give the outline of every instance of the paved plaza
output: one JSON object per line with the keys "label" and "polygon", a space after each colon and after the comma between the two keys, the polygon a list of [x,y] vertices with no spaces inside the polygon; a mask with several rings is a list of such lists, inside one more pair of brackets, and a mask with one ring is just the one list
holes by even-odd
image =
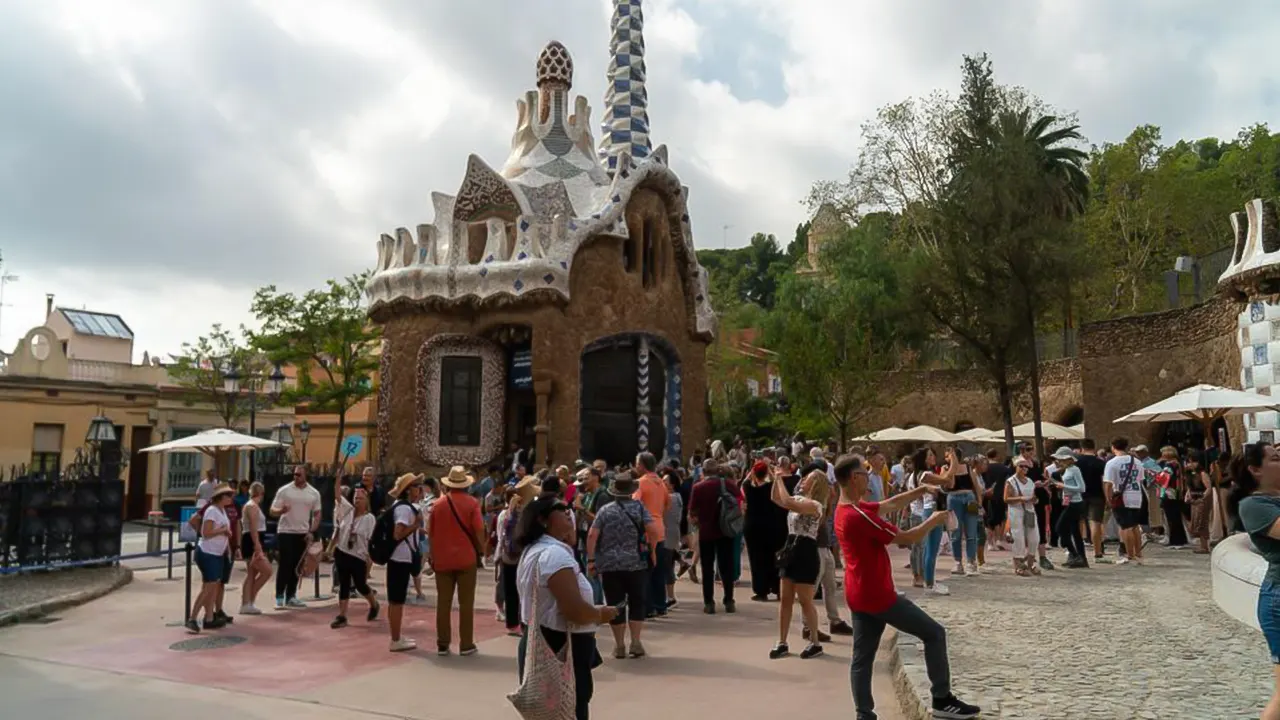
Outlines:
{"label": "paved plaza", "polygon": [[[0,696],[16,718],[57,718],[89,716],[106,720],[170,720],[179,706],[184,720],[299,717],[320,719],[390,717],[448,720],[517,717],[503,696],[515,687],[515,639],[506,637],[488,602],[476,618],[479,655],[438,657],[434,653],[434,610],[429,607],[406,608],[407,635],[420,641],[414,653],[389,654],[385,621],[366,626],[361,601],[353,602],[352,626],[340,631],[329,630],[333,601],[313,604],[309,609],[237,618],[233,627],[197,636],[238,643],[227,647],[184,651],[170,647],[193,639],[179,627],[166,626],[182,618],[182,582],[158,582],[164,571],[137,571],[132,583],[100,600],[55,614],[48,624],[27,623],[0,629]],[[619,661],[607,657],[613,642],[601,635],[606,662],[597,671],[593,717],[611,720],[717,716],[741,718],[759,717],[762,705],[792,696],[809,708],[808,719],[847,718],[852,714],[848,684],[849,638],[840,638],[829,644],[826,658],[768,661],[767,654],[776,636],[776,604],[740,602],[738,615],[703,616],[698,589],[682,580],[677,591],[686,603],[669,619],[649,624],[645,637],[648,659]],[[897,719],[887,662],[876,679],[887,719]],[[242,573],[237,570],[227,597],[237,596]],[[492,598],[492,581],[484,581],[478,597]],[[312,584],[305,584],[304,600],[313,593]],[[429,579],[424,585],[430,598],[434,596]],[[259,599],[265,607],[269,590]]]}
{"label": "paved plaza", "polygon": [[[1087,570],[1055,570],[1035,579],[1015,577],[1006,552],[989,559],[990,572],[980,577],[948,580],[953,595],[942,598],[921,598],[917,601],[948,628],[951,660],[957,693],[984,708],[983,718],[1040,718],[1237,720],[1257,717],[1273,691],[1272,671],[1262,634],[1223,614],[1212,601],[1208,556],[1148,545],[1146,566],[1095,565]],[[901,638],[906,671],[920,694],[928,693],[922,658],[911,640]],[[953,563],[945,556],[938,561],[940,580]],[[1061,551],[1051,550],[1051,559],[1060,560]]]}
{"label": "paved plaza", "polygon": [[[317,718],[407,717],[428,720],[516,717],[502,696],[514,686],[515,639],[507,638],[488,607],[476,617],[479,656],[439,658],[432,653],[434,609],[407,608],[408,633],[424,648],[404,656],[387,653],[385,623],[367,626],[359,619],[343,631],[329,631],[333,600],[314,604],[306,610],[242,617],[229,629],[198,636],[222,639],[228,646],[187,651],[171,648],[192,638],[171,624],[181,619],[182,582],[162,582],[163,570],[143,570],[127,587],[84,606],[58,612],[48,621],[0,629],[0,695],[24,717],[171,718],[174,699],[184,703],[187,720],[226,718],[228,710],[245,717],[307,716]],[[1193,718],[1207,720],[1255,717],[1271,692],[1271,672],[1261,634],[1223,615],[1211,601],[1207,557],[1150,547],[1147,567],[1100,565],[1085,571],[1053,571],[1036,580],[1013,577],[1006,553],[993,554],[983,577],[950,580],[951,597],[922,597],[905,576],[905,553],[894,550],[900,587],[948,627],[956,691],[985,708],[984,718]],[[716,715],[740,718],[761,717],[761,706],[788,697],[803,698],[807,718],[851,718],[848,678],[849,638],[835,638],[821,659],[770,661],[765,657],[776,636],[776,603],[741,602],[738,615],[703,616],[696,587],[684,580],[677,589],[685,603],[670,619],[650,624],[645,636],[650,658],[619,662],[607,657],[611,641],[603,638],[606,664],[598,670],[593,716],[619,720]],[[887,719],[920,717],[908,703],[899,709],[886,656],[877,676],[878,711]],[[899,638],[904,680],[927,695],[922,657],[913,639]],[[484,581],[479,597],[492,598],[492,582]],[[942,558],[938,577],[946,581],[950,562]]]}

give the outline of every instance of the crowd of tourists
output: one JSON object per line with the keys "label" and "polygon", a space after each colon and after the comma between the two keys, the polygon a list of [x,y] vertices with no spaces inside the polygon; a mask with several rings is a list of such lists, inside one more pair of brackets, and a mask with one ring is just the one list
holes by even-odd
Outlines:
{"label": "crowd of tourists", "polygon": [[[573,668],[577,717],[589,717],[593,669],[603,662],[595,640],[598,626],[608,625],[617,661],[645,658],[644,625],[678,610],[676,580],[686,575],[701,587],[701,613],[734,613],[745,554],[751,602],[777,601],[777,638],[767,657],[790,657],[793,617],[800,615],[803,660],[820,656],[832,635],[853,635],[851,683],[858,718],[874,718],[870,679],[876,650],[886,625],[918,637],[924,642],[936,718],[975,718],[979,710],[951,693],[944,629],[894,588],[887,545],[908,547],[912,582],[931,597],[953,592],[937,578],[938,555],[950,550],[953,580],[984,573],[988,551],[1012,548],[1014,573],[1027,578],[1058,569],[1048,550],[1062,548],[1061,567],[1077,571],[1099,562],[1141,565],[1148,542],[1203,552],[1234,523],[1256,535],[1259,547],[1280,559],[1280,500],[1269,496],[1270,446],[1251,446],[1230,471],[1227,460],[1165,448],[1155,455],[1118,437],[1101,452],[1088,440],[1039,458],[1027,442],[1006,459],[997,451],[965,457],[957,448],[922,448],[894,462],[874,444],[835,458],[832,449],[796,440],[789,445],[756,449],[716,441],[685,464],[642,452],[625,467],[582,461],[533,472],[524,453],[480,473],[456,466],[439,478],[404,473],[386,490],[369,467],[349,485],[341,475],[334,484],[333,534],[326,546],[319,538],[322,502],[302,466],[267,504],[260,482],[237,491],[210,476],[200,485],[196,560],[203,581],[186,626],[190,633],[216,629],[234,621],[222,606],[233,560],[245,562],[239,615],[258,615],[257,597],[274,575],[267,545],[267,519],[275,518],[275,610],[307,607],[298,597],[299,578],[314,573],[321,558],[331,558],[338,606],[330,628],[345,628],[353,596],[363,599],[366,623],[385,617],[391,652],[414,650],[418,644],[403,634],[404,606],[424,602],[423,577],[435,581],[435,646],[439,655],[477,653],[473,620],[486,601],[519,645],[517,669],[522,679],[531,645],[559,653],[568,645]],[[1280,592],[1268,581],[1258,610],[1275,657],[1280,655]],[[493,598],[477,599],[479,573],[493,573]],[[386,567],[381,596],[369,583],[374,566]],[[1114,561],[1105,551],[1103,540],[1111,535],[1120,541]],[[452,624],[455,596],[459,613],[456,646]],[[538,683],[526,680],[512,700]]]}

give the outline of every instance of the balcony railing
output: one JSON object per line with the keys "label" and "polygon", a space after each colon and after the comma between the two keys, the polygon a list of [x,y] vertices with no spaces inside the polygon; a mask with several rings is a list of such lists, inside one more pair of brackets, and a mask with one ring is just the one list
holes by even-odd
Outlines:
{"label": "balcony railing", "polygon": [[191,470],[171,468],[167,475],[167,487],[168,491],[194,491],[199,485],[201,473],[199,469],[191,469]]}

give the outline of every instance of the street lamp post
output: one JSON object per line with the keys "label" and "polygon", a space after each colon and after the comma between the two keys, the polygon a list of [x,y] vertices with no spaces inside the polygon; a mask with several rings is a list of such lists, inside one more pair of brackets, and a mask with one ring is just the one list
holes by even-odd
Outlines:
{"label": "street lamp post", "polygon": [[301,444],[301,462],[304,466],[306,463],[306,450],[311,428],[308,420],[304,419],[299,425],[299,433]]}
{"label": "street lamp post", "polygon": [[[256,408],[260,383],[265,380],[267,397],[273,402],[278,399],[283,389],[285,377],[279,365],[275,365],[272,372],[264,377],[259,375],[249,374],[242,377],[235,367],[229,363],[223,373],[224,390],[230,402],[235,402],[242,389],[247,390],[249,401],[249,434],[256,437]],[[256,469],[256,451],[251,450],[249,457],[249,476],[251,480],[257,480]]]}
{"label": "street lamp post", "polygon": [[291,428],[287,423],[281,422],[274,427],[272,433],[272,440],[281,444],[277,449],[277,461],[279,466],[279,470],[282,472],[287,460],[287,454],[293,443]]}

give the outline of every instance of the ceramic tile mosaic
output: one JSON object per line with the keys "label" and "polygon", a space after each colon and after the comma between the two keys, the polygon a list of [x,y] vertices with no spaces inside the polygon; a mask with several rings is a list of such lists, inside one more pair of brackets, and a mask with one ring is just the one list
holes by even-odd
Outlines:
{"label": "ceramic tile mosaic", "polygon": [[[439,334],[424,342],[419,350],[415,412],[416,416],[415,429],[417,450],[422,460],[429,464],[446,467],[456,465],[471,467],[484,465],[500,457],[502,448],[506,383],[505,354],[500,345],[485,339],[461,334]],[[442,359],[446,356],[472,356],[481,358],[481,429],[479,446],[442,446],[439,441],[440,391]]]}
{"label": "ceramic tile mosaic", "polygon": [[[688,213],[688,191],[670,168],[665,146],[650,146],[641,0],[615,0],[612,14],[608,87],[601,142],[597,150],[592,138],[591,109],[583,96],[570,97],[574,64],[565,46],[553,41],[540,54],[535,67],[538,88],[517,101],[517,125],[509,156],[500,173],[472,154],[456,197],[433,192],[434,222],[417,227],[417,239],[404,227],[378,240],[378,263],[365,291],[371,308],[392,303],[441,305],[471,303],[537,302],[569,299],[572,264],[579,247],[593,236],[629,237],[625,209],[636,189],[642,186],[662,194],[670,216],[682,218],[671,230],[675,253],[688,266],[679,274],[689,301],[686,311],[699,336],[710,338],[716,326],[706,274],[698,266]],[[471,224],[483,222],[487,228],[483,262],[471,263],[469,256]]]}

